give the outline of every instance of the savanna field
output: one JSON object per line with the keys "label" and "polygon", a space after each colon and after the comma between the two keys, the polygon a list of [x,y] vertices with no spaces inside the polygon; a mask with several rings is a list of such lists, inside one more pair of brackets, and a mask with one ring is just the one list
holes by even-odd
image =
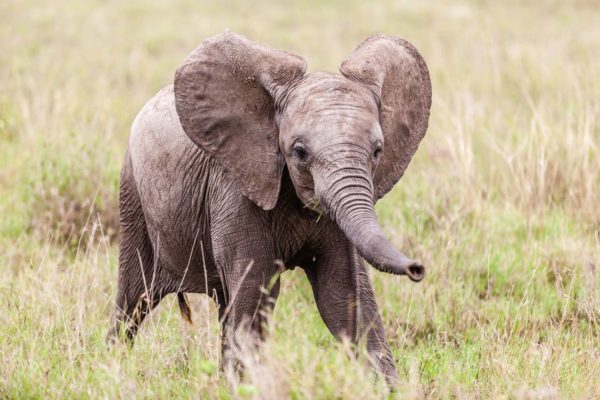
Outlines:
{"label": "savanna field", "polygon": [[[600,398],[600,3],[593,1],[467,1],[454,3],[397,1],[226,1],[207,4],[190,1],[3,1],[0,11],[0,398],[260,398],[275,399],[470,398],[543,399]],[[118,179],[130,126],[140,107],[162,87],[172,82],[175,69],[199,42],[228,28],[243,34],[255,41],[303,55],[311,70],[335,71],[347,54],[367,36],[380,32],[396,34],[414,43],[427,62],[432,79],[433,101],[429,130],[408,170],[395,189],[377,204],[378,217],[391,241],[406,253],[425,262],[428,274],[421,284],[369,270],[402,383],[393,394],[371,374],[364,356],[354,359],[349,345],[334,340],[319,317],[308,282],[300,268],[286,273],[260,364],[251,359],[243,382],[230,382],[219,370],[219,326],[214,304],[206,296],[192,296],[194,324],[183,322],[174,297],[168,297],[145,322],[133,348],[123,346],[107,351],[104,341],[112,312],[117,281]]]}

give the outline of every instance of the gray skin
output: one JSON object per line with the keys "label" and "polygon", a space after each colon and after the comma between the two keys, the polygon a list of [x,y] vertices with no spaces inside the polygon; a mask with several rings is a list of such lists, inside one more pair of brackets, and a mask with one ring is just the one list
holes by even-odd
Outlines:
{"label": "gray skin", "polygon": [[162,89],[144,107],[134,121],[120,182],[120,243],[118,292],[116,298],[116,316],[107,338],[115,341],[124,323],[126,336],[131,341],[144,318],[165,295],[176,292],[184,318],[191,318],[184,293],[206,293],[217,301],[223,336],[224,362],[234,362],[243,337],[263,338],[269,311],[279,296],[279,274],[287,268],[302,267],[311,283],[318,309],[327,327],[337,338],[348,337],[353,343],[364,341],[375,368],[393,384],[398,378],[363,259],[379,270],[419,281],[424,277],[424,266],[400,253],[385,238],[377,222],[373,205],[400,179],[427,128],[431,98],[429,75],[423,60],[411,44],[393,36],[375,35],[364,42],[341,64],[341,75],[326,73],[305,74],[306,64],[300,57],[253,43],[238,34],[228,32],[204,41],[184,62],[175,75],[175,84]]}

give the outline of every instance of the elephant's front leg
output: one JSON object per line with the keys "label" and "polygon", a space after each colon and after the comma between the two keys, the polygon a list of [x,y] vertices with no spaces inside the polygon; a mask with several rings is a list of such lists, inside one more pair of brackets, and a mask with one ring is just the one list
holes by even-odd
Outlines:
{"label": "elephant's front leg", "polygon": [[279,280],[276,267],[273,259],[268,262],[246,259],[245,266],[237,271],[234,278],[230,277],[228,284],[228,292],[225,297],[227,303],[219,307],[219,317],[222,324],[222,344],[223,360],[226,366],[233,361],[236,366],[244,357],[252,355],[261,341],[265,339],[268,320],[279,293]]}
{"label": "elephant's front leg", "polygon": [[243,234],[229,234],[225,236],[229,240],[215,243],[217,263],[225,288],[219,308],[219,316],[222,326],[222,367],[227,370],[231,368],[239,373],[244,364],[244,359],[255,356],[259,345],[266,335],[266,325],[279,293],[279,268],[276,262],[276,257],[272,240],[266,232],[247,232]]}
{"label": "elephant's front leg", "polygon": [[369,278],[362,259],[350,243],[344,238],[340,238],[334,244],[328,243],[328,247],[318,252],[305,269],[313,290],[318,309],[326,325],[336,338],[346,337],[354,343],[365,341],[372,364],[378,373],[383,374],[388,382],[393,386],[397,383],[398,377],[390,349],[385,338],[383,326]]}

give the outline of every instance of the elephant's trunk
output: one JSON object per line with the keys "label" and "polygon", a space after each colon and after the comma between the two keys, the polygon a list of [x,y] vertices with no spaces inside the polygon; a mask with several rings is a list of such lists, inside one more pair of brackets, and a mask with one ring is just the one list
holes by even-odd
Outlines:
{"label": "elephant's trunk", "polygon": [[361,255],[378,270],[397,275],[406,275],[413,281],[418,282],[424,277],[425,269],[421,263],[410,259],[400,252],[385,238],[376,218],[374,210],[372,182],[368,173],[361,168],[355,167],[339,169],[325,177],[321,179],[315,176],[315,190],[317,198],[324,210],[339,226]]}

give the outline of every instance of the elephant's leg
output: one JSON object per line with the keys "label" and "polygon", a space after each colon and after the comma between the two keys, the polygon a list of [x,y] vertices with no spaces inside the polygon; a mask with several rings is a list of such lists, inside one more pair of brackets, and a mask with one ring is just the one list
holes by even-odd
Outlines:
{"label": "elephant's leg", "polygon": [[[144,245],[133,249],[122,245],[119,258],[120,261],[118,287],[115,304],[115,310],[113,324],[107,336],[107,341],[112,344],[120,334],[123,325],[125,328],[126,339],[132,343],[140,325],[149,312],[160,302],[161,297],[156,289],[152,287],[153,278],[152,257],[151,247]],[[127,235],[123,235],[121,241],[126,240]],[[130,251],[134,254],[128,257]]]}
{"label": "elephant's leg", "polygon": [[239,371],[239,366],[244,366],[244,357],[258,355],[258,347],[267,334],[266,325],[279,293],[280,257],[273,233],[271,215],[265,213],[241,194],[227,179],[214,175],[212,184],[218,189],[213,190],[210,200],[211,217],[210,226],[211,249],[216,269],[221,281],[222,297],[218,296],[222,338],[222,365],[226,371],[235,370]]}
{"label": "elephant's leg", "polygon": [[328,328],[336,338],[346,337],[355,343],[365,340],[371,363],[376,371],[384,375],[389,384],[396,385],[398,378],[397,373],[389,346],[386,341],[382,322],[363,260],[345,238],[340,238],[333,243],[328,243],[328,248],[319,252],[322,256],[317,256],[305,264],[310,266],[304,268],[311,284],[319,312]]}
{"label": "elephant's leg", "polygon": [[132,342],[140,324],[149,312],[157,305],[164,293],[164,281],[159,274],[155,264],[152,245],[147,232],[145,220],[136,188],[131,175],[131,164],[127,155],[124,167],[121,173],[120,192],[120,221],[119,266],[118,286],[115,304],[116,305],[112,325],[107,335],[107,342],[110,344],[116,341],[120,333],[122,325],[126,324],[126,338]]}
{"label": "elephant's leg", "polygon": [[248,263],[241,275],[236,274],[236,279],[232,279],[229,283],[229,292],[226,297],[227,301],[225,306],[221,306],[219,314],[222,325],[222,340],[223,368],[231,367],[239,372],[245,357],[253,357],[258,349],[259,343],[265,339],[267,331],[267,324],[279,292],[280,286],[277,267],[271,259],[270,264],[253,261]]}
{"label": "elephant's leg", "polygon": [[[261,341],[265,338],[268,319],[279,292],[279,267],[276,261],[273,238],[270,232],[264,225],[262,220],[252,210],[248,211],[244,209],[245,199],[241,205],[227,207],[227,210],[236,210],[234,215],[220,215],[212,220],[215,222],[212,238],[212,244],[216,265],[223,280],[223,294],[219,301],[219,315],[222,326],[222,341],[223,367],[239,370],[239,366],[243,365],[244,357],[255,353]],[[235,224],[229,223],[235,220]]]}

